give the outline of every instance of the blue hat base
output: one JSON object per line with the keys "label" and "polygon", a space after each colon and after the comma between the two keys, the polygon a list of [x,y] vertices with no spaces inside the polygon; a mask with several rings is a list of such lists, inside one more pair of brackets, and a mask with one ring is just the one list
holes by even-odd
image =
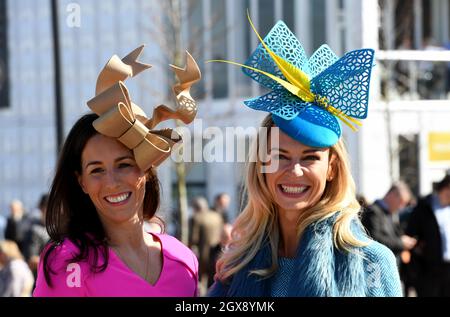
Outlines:
{"label": "blue hat base", "polygon": [[341,135],[341,127],[336,117],[324,109],[313,104],[310,104],[293,119],[291,120],[287,120],[273,114],[272,117],[274,122],[281,130],[292,138],[307,146],[318,148],[330,147],[337,143]]}

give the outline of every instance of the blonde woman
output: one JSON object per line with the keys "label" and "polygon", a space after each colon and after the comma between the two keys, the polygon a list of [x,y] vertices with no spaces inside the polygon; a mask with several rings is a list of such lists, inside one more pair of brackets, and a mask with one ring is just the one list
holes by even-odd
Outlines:
{"label": "blonde woman", "polygon": [[34,282],[34,278],[32,273],[27,264],[23,259],[23,257],[15,241],[5,240],[0,242],[0,297],[29,297],[31,294]]}
{"label": "blonde woman", "polygon": [[[353,118],[361,119],[367,116],[368,84],[373,61],[373,50],[369,49],[349,52],[339,60],[325,44],[308,61],[300,44],[284,23],[279,21],[243,67],[245,73],[272,91],[265,95],[245,102],[250,108],[270,112],[261,126],[269,129],[267,140],[257,139],[255,150],[260,153],[260,147],[267,142],[267,157],[252,156],[258,159],[249,163],[246,177],[247,203],[234,224],[231,243],[218,262],[215,284],[209,290],[209,296],[401,296],[400,282],[394,255],[389,249],[367,237],[358,217],[360,207],[355,194],[355,185],[350,172],[349,161],[341,135],[341,127],[338,119],[347,124],[360,123]],[[275,131],[279,131],[279,138],[270,137]]]}

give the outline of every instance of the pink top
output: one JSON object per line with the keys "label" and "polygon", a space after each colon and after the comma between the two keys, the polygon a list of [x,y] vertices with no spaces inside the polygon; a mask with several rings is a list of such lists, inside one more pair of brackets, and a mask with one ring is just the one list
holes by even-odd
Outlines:
{"label": "pink top", "polygon": [[126,266],[120,258],[109,247],[109,262],[105,271],[98,273],[93,273],[86,261],[75,263],[68,263],[75,253],[78,253],[78,249],[72,242],[67,239],[51,253],[51,268],[57,274],[50,274],[53,288],[49,287],[45,280],[43,266],[43,261],[40,262],[36,284],[33,296],[38,297],[82,297],[86,296],[97,297],[188,297],[197,296],[198,268],[198,261],[192,251],[174,237],[168,235],[151,233],[154,237],[160,240],[163,257],[163,262],[160,277],[154,285],[150,284]]}

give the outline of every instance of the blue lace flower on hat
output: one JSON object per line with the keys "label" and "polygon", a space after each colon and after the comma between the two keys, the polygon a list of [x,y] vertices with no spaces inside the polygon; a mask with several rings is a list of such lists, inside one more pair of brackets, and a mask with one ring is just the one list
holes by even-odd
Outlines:
{"label": "blue lace flower on hat", "polygon": [[242,66],[244,73],[271,91],[265,95],[243,102],[250,108],[271,113],[275,123],[282,131],[305,145],[319,148],[332,146],[338,141],[342,132],[338,118],[356,132],[356,126],[362,124],[357,120],[367,118],[370,76],[374,57],[374,49],[362,49],[349,52],[339,59],[327,45],[323,45],[308,59],[302,46],[295,36],[283,22],[279,21],[263,40],[259,35],[248,16],[251,25],[262,43],[257,48],[244,65],[230,61],[214,60]]}

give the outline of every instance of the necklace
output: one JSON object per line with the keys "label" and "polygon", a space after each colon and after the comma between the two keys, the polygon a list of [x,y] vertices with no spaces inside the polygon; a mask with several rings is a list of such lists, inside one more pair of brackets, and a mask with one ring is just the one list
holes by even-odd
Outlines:
{"label": "necklace", "polygon": [[[146,259],[145,270],[144,279],[148,282],[149,264],[149,257],[150,251],[149,253],[149,249],[147,246]],[[113,247],[111,246],[118,254],[120,258],[130,269],[134,271],[131,266],[127,263],[126,259],[121,253],[117,247]],[[137,273],[136,271],[135,273]]]}

